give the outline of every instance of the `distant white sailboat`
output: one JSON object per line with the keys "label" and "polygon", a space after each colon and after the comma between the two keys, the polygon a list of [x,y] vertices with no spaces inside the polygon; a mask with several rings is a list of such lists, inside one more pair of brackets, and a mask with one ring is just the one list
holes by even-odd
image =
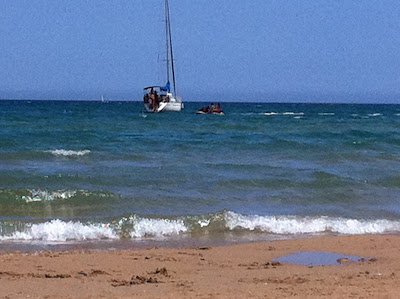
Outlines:
{"label": "distant white sailboat", "polygon": [[[165,18],[166,40],[166,55],[167,77],[167,82],[165,86],[148,86],[143,89],[145,93],[143,98],[145,110],[152,113],[156,113],[164,111],[175,111],[180,112],[184,105],[181,98],[176,95],[176,86],[175,77],[174,62],[172,44],[171,31],[169,9],[169,5],[168,0],[165,0]],[[171,86],[170,79],[172,79],[172,90]]]}

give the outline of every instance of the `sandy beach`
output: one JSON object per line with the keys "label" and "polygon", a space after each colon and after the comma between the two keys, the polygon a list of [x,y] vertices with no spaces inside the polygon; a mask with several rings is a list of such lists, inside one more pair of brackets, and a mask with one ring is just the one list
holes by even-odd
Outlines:
{"label": "sandy beach", "polygon": [[[131,298],[135,297],[148,298],[285,298],[289,297],[308,298],[397,298],[400,291],[400,237],[391,235],[358,235],[308,238],[234,245],[179,248],[157,248],[103,251],[74,251],[56,252],[52,251],[20,252],[1,252],[0,287],[0,297],[5,298]],[[341,264],[314,266],[275,262],[276,258],[300,251],[323,251],[359,256],[360,260],[354,261],[339,258]]]}

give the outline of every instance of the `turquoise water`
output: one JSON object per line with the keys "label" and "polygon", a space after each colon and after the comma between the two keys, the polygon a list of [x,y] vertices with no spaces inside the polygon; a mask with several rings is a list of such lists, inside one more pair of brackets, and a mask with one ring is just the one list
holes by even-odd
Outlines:
{"label": "turquoise water", "polygon": [[322,234],[396,233],[400,232],[400,105],[287,104],[221,103],[226,115],[195,115],[196,110],[208,103],[185,103],[185,109],[178,113],[143,114],[141,102],[0,101],[0,238],[3,242],[78,242],[128,239],[134,241],[155,239],[167,242],[177,237],[188,238],[220,237],[238,239],[256,235],[258,239],[280,236],[294,237],[306,234]]}

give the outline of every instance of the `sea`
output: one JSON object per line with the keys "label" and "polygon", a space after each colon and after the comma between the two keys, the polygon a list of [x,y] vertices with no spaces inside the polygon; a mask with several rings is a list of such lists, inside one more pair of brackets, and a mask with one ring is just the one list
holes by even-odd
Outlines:
{"label": "sea", "polygon": [[214,244],[226,244],[331,235],[376,234],[400,234],[400,105],[378,104],[220,103],[225,115],[197,115],[196,110],[211,103],[187,102],[181,112],[145,114],[141,102],[2,100],[0,104],[0,250],[16,249],[21,250],[84,248],[140,248],[148,246],[172,246]]}

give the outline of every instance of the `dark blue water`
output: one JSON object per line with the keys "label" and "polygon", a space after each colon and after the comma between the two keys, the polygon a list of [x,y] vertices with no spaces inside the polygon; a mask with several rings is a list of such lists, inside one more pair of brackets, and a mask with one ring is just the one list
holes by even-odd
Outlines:
{"label": "dark blue water", "polygon": [[363,233],[398,233],[400,229],[400,105],[287,104],[221,103],[226,115],[196,115],[195,111],[207,103],[185,103],[185,109],[180,112],[143,114],[141,102],[0,101],[0,237],[7,242],[24,240],[65,242],[69,240],[130,239],[154,238],[176,236],[195,237],[222,233],[237,238],[244,235],[255,234],[264,236],[324,233],[354,234]]}

